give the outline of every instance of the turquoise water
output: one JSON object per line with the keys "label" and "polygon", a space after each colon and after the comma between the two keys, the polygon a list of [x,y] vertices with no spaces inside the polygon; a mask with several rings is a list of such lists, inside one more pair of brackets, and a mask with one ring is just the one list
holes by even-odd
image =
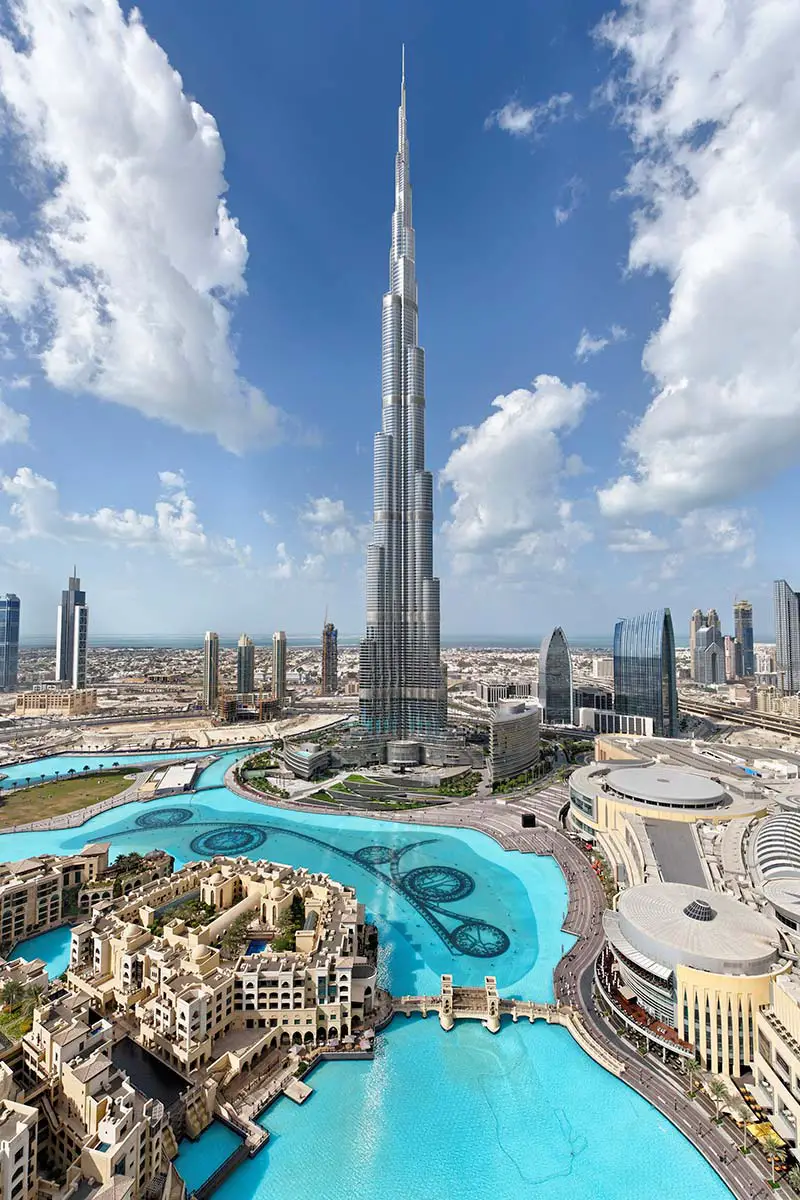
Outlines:
{"label": "turquoise water", "polygon": [[128,754],[112,751],[106,754],[65,755],[53,755],[36,761],[5,766],[0,766],[0,772],[8,777],[0,782],[0,789],[10,787],[13,781],[24,782],[29,778],[33,782],[42,782],[42,775],[48,780],[56,777],[56,772],[61,777],[66,776],[71,768],[79,774],[87,765],[91,771],[101,766],[109,768],[115,763],[121,767],[128,765],[134,766],[146,763],[204,757],[210,753],[208,749],[173,752],[158,752],[135,754]]}
{"label": "turquoise water", "polygon": [[12,960],[23,958],[29,961],[36,958],[42,959],[46,964],[50,980],[55,979],[66,970],[69,964],[71,931],[69,926],[62,926],[18,943],[13,954]]}
{"label": "turquoise water", "polygon": [[[210,1177],[213,1173],[229,1156],[241,1142],[241,1138],[220,1121],[214,1121],[195,1142],[185,1138],[180,1142],[178,1157],[174,1160],[174,1164],[186,1183],[188,1192],[192,1192]],[[239,1175],[238,1170],[230,1179],[238,1181]]]}
{"label": "turquoise water", "polygon": [[[291,1195],[294,1200],[320,1195],[388,1200],[432,1200],[451,1195],[468,1200],[490,1191],[494,1200],[539,1197],[649,1200],[661,1196],[722,1200],[731,1194],[699,1155],[668,1122],[621,1082],[598,1067],[557,1027],[505,1024],[497,1037],[467,1022],[445,1035],[433,1018],[394,1021],[374,1063],[325,1064],[309,1077],[316,1094],[300,1108],[282,1099],[265,1117],[273,1137],[267,1150],[238,1169],[222,1197]],[[73,852],[92,840],[110,840],[113,854],[160,847],[175,855],[177,865],[215,853],[230,853],[307,866],[354,886],[381,932],[380,982],[396,993],[438,991],[441,973],[451,972],[457,985],[480,984],[486,974],[495,974],[501,993],[543,1000],[552,999],[552,969],[572,939],[560,931],[567,900],[565,882],[554,860],[502,851],[491,839],[471,831],[277,810],[243,800],[219,786],[225,767],[243,752],[234,750],[202,775],[198,795],[123,806],[95,817],[79,829],[0,835],[0,855],[7,860],[45,851]]]}

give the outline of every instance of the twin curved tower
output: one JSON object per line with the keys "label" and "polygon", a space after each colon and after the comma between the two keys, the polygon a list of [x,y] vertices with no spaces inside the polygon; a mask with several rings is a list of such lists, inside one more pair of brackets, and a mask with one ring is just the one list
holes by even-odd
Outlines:
{"label": "twin curved tower", "polygon": [[374,441],[374,531],[367,553],[366,590],[366,630],[360,646],[360,719],[362,727],[375,734],[422,740],[445,732],[447,711],[446,684],[440,659],[439,579],[433,577],[433,481],[425,465],[424,414],[425,408],[424,351],[418,344],[418,308],[406,114],[405,74],[403,69],[398,124],[398,148],[395,161],[395,198],[389,266],[389,288],[382,300],[382,427]]}

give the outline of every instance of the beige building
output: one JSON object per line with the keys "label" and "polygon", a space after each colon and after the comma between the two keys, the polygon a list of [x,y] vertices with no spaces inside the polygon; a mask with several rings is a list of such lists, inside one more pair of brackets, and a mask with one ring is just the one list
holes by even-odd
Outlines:
{"label": "beige building", "polygon": [[515,778],[533,769],[539,758],[539,736],[540,710],[538,706],[522,702],[500,703],[491,711],[489,724],[491,778],[493,783]]}
{"label": "beige building", "polygon": [[756,1053],[753,1065],[754,1085],[752,1089],[757,1099],[770,1113],[770,1120],[779,1134],[796,1147],[800,1142],[800,976],[785,974],[773,983],[769,1004],[759,1011],[757,1019]]}
{"label": "beige building", "polygon": [[0,1200],[33,1200],[37,1193],[37,1128],[39,1113],[37,1108],[3,1098],[0,1102]]}
{"label": "beige building", "polygon": [[76,716],[89,714],[97,710],[97,694],[95,689],[53,689],[55,690],[19,692],[16,697],[15,715],[19,717],[52,716]]}
{"label": "beige building", "polygon": [[72,888],[77,892],[81,885],[95,879],[108,868],[108,844],[89,844],[80,854],[72,856],[45,855],[0,865],[0,947],[8,948],[18,941],[62,923],[65,913],[65,892]]}

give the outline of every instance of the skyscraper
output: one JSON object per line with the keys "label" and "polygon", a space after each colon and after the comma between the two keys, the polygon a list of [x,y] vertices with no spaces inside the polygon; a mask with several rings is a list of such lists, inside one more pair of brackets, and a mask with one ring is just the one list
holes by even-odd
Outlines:
{"label": "skyscraper", "polygon": [[338,689],[338,631],[332,623],[326,621],[323,627],[322,636],[321,694],[324,696],[333,695]]}
{"label": "skyscraper", "polygon": [[672,737],[678,733],[678,724],[674,632],[669,609],[660,609],[631,618],[620,619],[616,624],[614,635],[614,674],[615,708],[619,714],[653,717],[655,736]]}
{"label": "skyscraper", "polygon": [[544,720],[550,724],[573,724],[573,685],[571,657],[567,640],[561,627],[557,627],[542,641],[539,657],[539,679],[538,692],[540,704],[544,711]]}
{"label": "skyscraper", "polygon": [[779,689],[786,693],[794,693],[800,690],[800,595],[791,588],[785,580],[776,580],[774,584],[775,627],[776,641],[776,666]]}
{"label": "skyscraper", "polygon": [[433,575],[433,490],[431,473],[425,469],[424,404],[424,352],[417,342],[418,310],[407,129],[405,75],[403,66],[398,124],[398,146],[395,162],[395,195],[389,267],[389,290],[382,299],[382,430],[374,436],[374,532],[367,553],[366,588],[366,628],[360,651],[360,721],[366,731],[401,738],[423,738],[445,731],[447,710],[446,687],[440,659],[439,581]]}
{"label": "skyscraper", "polygon": [[61,603],[58,607],[56,642],[56,681],[69,683],[72,688],[81,689],[86,688],[86,674],[89,612],[84,591],[80,587],[80,580],[74,566],[73,575],[69,578],[67,590],[62,591]]}
{"label": "skyscraper", "polygon": [[254,644],[248,635],[242,634],[239,639],[237,653],[237,695],[248,694],[255,692],[254,651]]}
{"label": "skyscraper", "polygon": [[219,683],[219,639],[216,632],[208,631],[205,635],[204,644],[203,667],[203,703],[205,708],[213,709],[217,703]]}
{"label": "skyscraper", "polygon": [[754,675],[755,671],[755,663],[753,629],[753,612],[752,605],[745,600],[735,602],[733,611],[734,619],[734,635],[739,645],[737,653],[736,672],[738,677],[747,677]]}
{"label": "skyscraper", "polygon": [[710,624],[703,626],[698,630],[696,635],[694,679],[701,685],[715,685],[725,682],[725,655],[724,642],[719,627]]}
{"label": "skyscraper", "polygon": [[276,631],[273,636],[272,676],[273,696],[282,703],[286,695],[286,636],[284,631]]}
{"label": "skyscraper", "polygon": [[705,614],[697,607],[693,612],[690,619],[689,634],[689,659],[690,675],[693,680],[695,677],[695,665],[696,639],[697,631],[706,624]]}
{"label": "skyscraper", "polygon": [[6,594],[0,601],[0,691],[14,691],[17,687],[19,643],[20,599],[14,594]]}

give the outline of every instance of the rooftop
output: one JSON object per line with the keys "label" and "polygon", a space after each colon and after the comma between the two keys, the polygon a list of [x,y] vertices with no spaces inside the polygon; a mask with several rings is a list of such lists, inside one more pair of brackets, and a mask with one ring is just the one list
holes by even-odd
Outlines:
{"label": "rooftop", "polygon": [[662,764],[631,767],[616,767],[609,771],[605,779],[608,787],[642,802],[670,804],[695,805],[702,807],[711,807],[723,803],[727,798],[725,790],[718,781],[707,776],[666,766]]}

